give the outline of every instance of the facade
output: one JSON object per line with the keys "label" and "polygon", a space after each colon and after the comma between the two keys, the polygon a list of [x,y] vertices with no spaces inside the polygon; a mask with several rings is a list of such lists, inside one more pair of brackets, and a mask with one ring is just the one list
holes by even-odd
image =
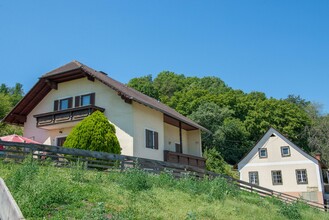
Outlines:
{"label": "facade", "polygon": [[238,168],[241,180],[280,192],[323,204],[325,196],[325,187],[324,178],[327,183],[327,173],[324,166],[321,161],[313,157],[306,153],[273,128],[270,128],[267,132],[251,151],[238,163]]}
{"label": "facade", "polygon": [[94,70],[76,61],[73,61],[42,76],[36,84],[3,120],[5,122],[24,126],[24,136],[45,144],[61,146],[73,127],[84,118],[97,110],[104,112],[109,121],[115,126],[118,139],[122,149],[122,154],[132,156],[158,160],[165,160],[204,167],[201,148],[201,130],[209,131],[191,120],[183,116],[169,107],[109,77],[105,73]]}

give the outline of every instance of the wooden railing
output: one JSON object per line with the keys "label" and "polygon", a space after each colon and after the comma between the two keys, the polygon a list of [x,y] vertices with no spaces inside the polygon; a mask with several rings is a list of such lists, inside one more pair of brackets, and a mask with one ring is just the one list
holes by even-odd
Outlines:
{"label": "wooden railing", "polygon": [[30,144],[0,141],[0,145],[5,146],[5,150],[1,153],[0,150],[0,157],[9,159],[10,160],[23,160],[27,155],[32,154],[34,159],[43,160],[47,158],[51,158],[57,166],[63,166],[70,165],[70,161],[75,160],[86,162],[88,168],[96,168],[105,170],[114,169],[124,171],[125,169],[138,166],[138,168],[143,169],[148,172],[159,173],[166,170],[171,172],[175,177],[179,178],[187,174],[202,178],[206,176],[211,177],[222,177],[227,179],[227,180],[241,189],[257,193],[262,196],[268,196],[275,197],[285,202],[289,202],[300,201],[314,208],[326,211],[329,206],[279,192],[230,177],[222,174],[217,174],[195,166],[167,162],[129,156],[113,154],[101,152],[67,148],[56,146],[37,144]]}
{"label": "wooden railing", "polygon": [[98,110],[102,112],[106,109],[92,105],[87,105],[89,106],[83,106],[75,108],[71,108],[69,109],[51,112],[34,115],[37,121],[37,127],[52,125],[65,122],[77,121],[81,120],[91,114],[95,111]]}
{"label": "wooden railing", "polygon": [[175,163],[177,163],[187,165],[196,166],[204,169],[205,167],[205,158],[195,156],[191,155],[174,152],[166,150],[164,152],[164,161]]}

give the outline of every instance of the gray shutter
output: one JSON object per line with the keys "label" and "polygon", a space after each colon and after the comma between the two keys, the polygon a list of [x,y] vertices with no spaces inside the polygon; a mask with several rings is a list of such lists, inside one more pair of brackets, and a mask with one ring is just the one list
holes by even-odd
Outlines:
{"label": "gray shutter", "polygon": [[72,108],[73,102],[73,97],[69,97],[71,98],[68,98],[68,108]]}
{"label": "gray shutter", "polygon": [[80,105],[80,96],[75,96],[75,107],[79,107]]}
{"label": "gray shutter", "polygon": [[158,136],[158,132],[154,132],[154,149],[158,149],[159,145]]}
{"label": "gray shutter", "polygon": [[95,93],[91,93],[90,96],[90,103],[91,105],[95,105]]}
{"label": "gray shutter", "polygon": [[58,99],[57,101],[56,99],[54,102],[54,111],[58,111],[59,103]]}

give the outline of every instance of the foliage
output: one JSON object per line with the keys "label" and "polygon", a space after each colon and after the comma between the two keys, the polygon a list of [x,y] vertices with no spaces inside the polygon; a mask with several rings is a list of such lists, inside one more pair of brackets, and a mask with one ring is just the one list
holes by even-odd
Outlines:
{"label": "foliage", "polygon": [[292,203],[290,204],[281,202],[281,204],[279,206],[279,210],[278,212],[289,219],[293,220],[297,220],[301,219],[301,216],[298,205],[297,203]]}
{"label": "foliage", "polygon": [[128,85],[140,91],[150,95],[151,87],[156,94],[159,100],[173,108],[182,114],[192,119],[212,132],[212,135],[206,133],[202,133],[202,139],[203,149],[211,148],[213,147],[220,152],[224,159],[231,164],[237,163],[242,157],[247,152],[255,145],[257,140],[271,127],[275,128],[281,132],[288,138],[308,152],[312,151],[308,146],[308,135],[304,132],[306,127],[312,127],[313,119],[318,118],[318,112],[314,111],[313,104],[299,96],[293,95],[289,95],[286,99],[282,100],[271,98],[267,98],[264,93],[255,91],[248,93],[230,88],[219,77],[187,77],[182,74],[176,74],[173,72],[165,71],[160,73],[152,80],[151,75],[130,80]]}
{"label": "foliage", "polygon": [[122,184],[126,189],[130,190],[135,193],[141,191],[150,189],[152,186],[151,182],[149,181],[148,174],[141,170],[136,168],[132,168],[124,172],[124,177],[122,180]]}
{"label": "foliage", "polygon": [[[263,198],[256,194],[239,190],[229,182],[222,178],[208,179],[197,179],[188,175],[182,179],[175,179],[168,170],[160,175],[155,175],[144,173],[146,181],[150,184],[151,188],[134,193],[123,185],[122,181],[130,181],[130,176],[123,172],[99,172],[81,169],[84,177],[78,182],[73,179],[71,168],[60,168],[47,165],[42,166],[28,159],[23,165],[12,163],[0,163],[0,175],[5,181],[23,213],[26,219],[150,219],[254,219],[256,215],[266,220],[274,219],[293,219],[296,213],[300,214],[300,219],[329,219],[328,213],[318,212],[306,206],[296,205],[291,213],[282,210],[282,203],[272,199]],[[18,173],[22,174],[22,170],[35,174],[28,178],[23,178],[19,187],[14,187],[9,180]]]}
{"label": "foliage", "polygon": [[239,176],[237,172],[232,170],[232,166],[227,163],[223,158],[219,152],[214,148],[208,148],[207,150],[206,148],[203,154],[203,155],[206,160],[206,169],[213,172],[220,174],[222,174],[235,178],[239,178]]}
{"label": "foliage", "polygon": [[[0,120],[4,118],[9,112],[22,98],[24,94],[22,87],[22,84],[18,83],[16,83],[15,87],[8,87],[7,85],[3,84],[0,85]],[[4,123],[0,122],[0,136],[3,136],[15,133],[16,134],[22,134],[22,130],[20,127],[12,125],[8,125]]]}
{"label": "foliage", "polygon": [[108,120],[102,112],[96,111],[89,116],[84,119],[72,129],[71,133],[68,135],[64,144],[65,147],[83,149],[87,150],[107,152],[111,153],[120,154],[121,150],[120,145],[117,138],[115,134],[115,128]]}

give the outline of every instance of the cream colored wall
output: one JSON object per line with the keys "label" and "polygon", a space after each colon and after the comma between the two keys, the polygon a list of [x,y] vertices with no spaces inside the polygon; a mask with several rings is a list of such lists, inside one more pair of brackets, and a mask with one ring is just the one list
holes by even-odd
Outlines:
{"label": "cream colored wall", "polygon": [[[29,137],[34,136],[34,139],[39,142],[53,145],[56,144],[56,137],[68,134],[71,128],[65,128],[62,134],[59,133],[59,129],[55,129],[50,131],[40,128],[36,128],[36,119],[32,116],[34,115],[53,111],[53,106],[54,100],[86,94],[94,92],[96,93],[95,98],[95,105],[106,109],[104,113],[112,124],[116,127],[116,133],[122,149],[122,154],[129,155],[133,155],[133,135],[134,137],[132,105],[125,103],[116,92],[97,80],[93,82],[88,80],[87,78],[79,79],[58,84],[58,90],[51,90],[47,95],[32,111],[27,117],[27,121],[24,125],[24,136]],[[66,122],[62,124],[65,126]]]}
{"label": "cream colored wall", "polygon": [[[163,114],[160,112],[135,102],[134,101],[132,105],[134,110],[134,132],[135,136],[134,141],[134,156],[139,157],[158,160],[162,161],[164,160],[163,156],[164,146],[164,129]],[[147,129],[158,132],[159,149],[154,149],[146,148],[145,135],[145,129]]]}
{"label": "cream colored wall", "polygon": [[[201,157],[202,156],[201,149],[201,135],[200,130],[187,131],[183,129],[182,131],[183,153],[183,154],[187,154]],[[175,145],[176,143],[180,143],[179,132],[179,128],[169,124],[165,123],[164,124],[164,149],[167,150],[176,152]]]}
{"label": "cream colored wall", "polygon": [[[242,167],[240,170],[240,179],[244,181],[249,182],[249,172],[254,171],[258,171],[259,181],[259,185],[276,191],[283,192],[288,192],[293,194],[295,192],[305,192],[316,189],[316,191],[322,191],[322,188],[320,176],[319,167],[315,161],[311,160],[289,144],[279,137],[275,136],[276,137],[270,137],[260,148],[266,148],[268,157],[266,158],[259,158],[258,152],[252,156],[252,157],[246,164],[238,165]],[[297,184],[296,175],[296,169],[307,169],[308,184]],[[281,170],[283,185],[273,185],[272,180],[272,176],[271,171],[276,170]],[[281,157],[281,146],[289,146],[290,150],[291,156],[287,157]]]}

